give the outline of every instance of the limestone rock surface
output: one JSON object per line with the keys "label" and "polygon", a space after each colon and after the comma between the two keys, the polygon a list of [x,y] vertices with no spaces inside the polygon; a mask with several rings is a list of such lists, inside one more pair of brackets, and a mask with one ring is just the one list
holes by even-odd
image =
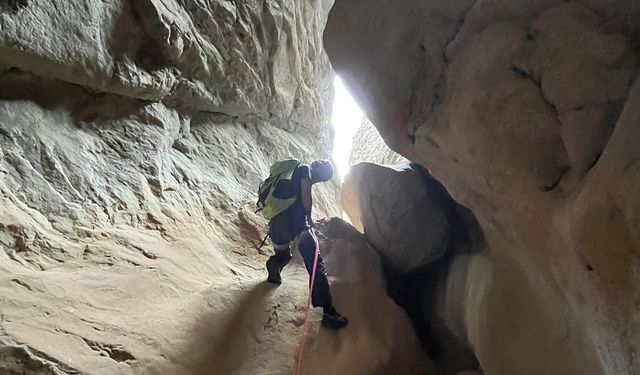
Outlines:
{"label": "limestone rock surface", "polygon": [[446,252],[449,242],[450,228],[446,203],[439,200],[435,187],[424,184],[419,173],[410,167],[408,163],[383,166],[370,163],[362,163],[352,166],[345,179],[342,192],[342,205],[351,220],[362,225],[363,232],[374,248],[385,257],[397,272],[407,272],[436,260]]}
{"label": "limestone rock surface", "polygon": [[386,145],[376,129],[367,118],[363,118],[363,121],[353,137],[352,147],[350,157],[350,164],[353,165],[363,162],[367,162],[377,164],[391,164],[407,160],[392,150]]}
{"label": "limestone rock surface", "polygon": [[338,333],[321,330],[315,334],[318,325],[313,327],[313,334],[308,343],[301,373],[307,374],[426,374],[437,373],[437,369],[425,353],[405,312],[389,297],[386,289],[380,256],[371,247],[364,236],[347,223],[337,218],[333,218],[318,225],[318,234],[323,257],[326,263],[336,305],[350,320],[349,328]]}
{"label": "limestone rock surface", "polygon": [[473,343],[467,327],[486,335],[487,321],[492,320],[480,312],[486,294],[491,290],[492,262],[487,256],[485,241],[472,214],[454,202],[443,187],[425,170],[416,165],[402,164],[380,166],[372,163],[361,163],[354,166],[343,183],[341,202],[351,221],[364,225],[364,235],[375,251],[380,254],[384,267],[387,291],[397,304],[403,307],[412,321],[416,332],[427,352],[437,365],[439,374],[454,375],[460,371],[478,369],[478,362],[473,352]]}
{"label": "limestone rock surface", "polygon": [[311,127],[313,122],[325,121],[331,97],[330,85],[326,77],[331,72],[322,49],[320,34],[330,2],[326,1],[303,3],[288,0],[273,2],[249,1],[244,2],[218,1],[145,0],[132,2],[121,0],[106,2],[90,0],[62,1],[50,2],[26,1],[5,1],[2,7],[0,45],[0,64],[21,69],[37,75],[80,85],[100,92],[113,93],[128,97],[163,102],[176,107],[190,107],[197,111],[217,112],[236,117],[253,116],[286,120]]}
{"label": "limestone rock surface", "polygon": [[[640,99],[638,38],[640,3],[630,0],[536,1],[462,0],[449,2],[407,1],[392,7],[382,1],[338,0],[331,12],[324,38],[332,65],[390,147],[412,161],[428,168],[458,202],[472,210],[485,234],[493,265],[491,290],[484,301],[484,323],[494,328],[469,337],[485,374],[538,374],[543,373],[634,374],[640,369],[637,309],[640,293],[637,281],[640,243],[638,189],[640,182],[639,150],[637,146]],[[465,314],[482,312],[466,305]]]}
{"label": "limestone rock surface", "polygon": [[[272,249],[258,250],[267,223],[254,212],[255,192],[273,160],[293,156],[306,161],[329,157],[333,134],[329,127],[328,110],[332,102],[331,70],[319,39],[330,3],[285,1],[207,1],[153,0],[133,1],[0,1],[0,373],[7,374],[175,374],[246,373],[277,374],[290,372],[307,292],[307,276],[299,264],[293,265],[291,288],[276,291],[260,283],[265,278],[264,262]],[[337,183],[314,187],[317,214],[338,214]]]}

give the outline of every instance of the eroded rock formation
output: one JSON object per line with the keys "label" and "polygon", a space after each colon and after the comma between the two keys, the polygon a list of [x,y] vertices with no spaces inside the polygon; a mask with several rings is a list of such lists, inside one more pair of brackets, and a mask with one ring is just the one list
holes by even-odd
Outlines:
{"label": "eroded rock formation", "polygon": [[[292,265],[289,286],[275,291],[262,283],[269,246],[257,251],[266,223],[253,213],[256,187],[275,159],[291,156],[306,159],[329,156],[332,137],[327,114],[332,100],[331,71],[320,40],[328,2],[260,1],[10,1],[0,1],[0,372],[11,374],[87,373],[92,374],[167,373],[290,373],[307,293],[307,276],[298,264]],[[315,188],[317,214],[337,214],[336,184]]]}
{"label": "eroded rock formation", "polygon": [[309,342],[309,352],[305,358],[306,365],[300,373],[321,374],[427,374],[437,373],[436,368],[430,359],[426,356],[406,314],[388,295],[380,257],[370,246],[363,235],[350,225],[340,219],[334,218],[318,226],[321,248],[332,284],[333,294],[337,303],[351,320],[349,329],[336,335],[334,332],[320,331],[314,340]]}
{"label": "eroded rock formation", "polygon": [[404,273],[430,263],[442,257],[446,251],[451,231],[451,220],[448,215],[450,210],[445,200],[436,198],[439,186],[428,186],[422,182],[420,173],[409,167],[408,163],[384,166],[368,163],[362,163],[352,166],[343,184],[341,203],[352,222],[356,223],[356,228],[360,225],[368,240],[388,261],[397,272]]}
{"label": "eroded rock formation", "polygon": [[338,0],[333,8],[325,32],[325,46],[335,69],[392,149],[428,168],[456,200],[474,212],[488,241],[491,269],[485,293],[457,306],[464,314],[467,336],[486,374],[633,374],[640,368],[637,314],[640,295],[637,280],[640,244],[638,187],[640,183],[638,136],[640,97],[638,79],[638,39],[640,3],[633,1],[464,1],[408,1],[392,6],[382,1]]}
{"label": "eroded rock formation", "polygon": [[341,204],[353,223],[362,223],[364,234],[382,260],[385,271],[386,288],[391,297],[407,312],[425,349],[437,365],[439,374],[456,374],[461,371],[478,369],[478,363],[470,343],[467,327],[474,329],[478,310],[477,300],[482,300],[491,282],[491,264],[484,239],[476,220],[470,212],[453,201],[444,188],[424,168],[406,163],[382,166],[368,163],[361,163],[352,167],[343,184]]}
{"label": "eroded rock formation", "polygon": [[407,160],[392,150],[386,145],[378,132],[368,119],[363,118],[361,125],[357,130],[353,138],[353,142],[350,157],[350,164],[353,165],[362,162],[368,162],[376,164],[388,164]]}

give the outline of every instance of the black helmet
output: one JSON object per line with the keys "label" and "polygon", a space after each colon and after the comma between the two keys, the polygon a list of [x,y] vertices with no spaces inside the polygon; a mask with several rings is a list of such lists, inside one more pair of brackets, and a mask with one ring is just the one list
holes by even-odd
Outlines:
{"label": "black helmet", "polygon": [[329,160],[317,160],[311,163],[311,174],[312,182],[324,182],[329,180],[333,177],[334,170],[333,166]]}

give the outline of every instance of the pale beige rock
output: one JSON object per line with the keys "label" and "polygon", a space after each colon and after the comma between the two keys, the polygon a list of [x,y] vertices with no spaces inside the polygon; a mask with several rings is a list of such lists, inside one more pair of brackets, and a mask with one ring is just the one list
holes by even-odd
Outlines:
{"label": "pale beige rock", "polygon": [[[395,151],[408,158],[412,158],[412,138],[416,128],[420,125],[424,115],[422,103],[433,103],[431,92],[437,84],[438,76],[445,66],[442,50],[456,28],[455,20],[462,16],[474,0],[446,1],[405,1],[389,6],[384,2],[361,0],[335,1],[324,35],[326,49],[332,60],[332,65],[369,119],[376,126],[387,143]],[[413,80],[419,77],[424,85],[416,87]],[[424,66],[415,65],[415,60],[423,62]]]}
{"label": "pale beige rock", "polygon": [[347,175],[342,184],[340,200],[342,207],[349,221],[356,229],[362,233],[364,232],[358,193],[355,187],[355,180]]}
{"label": "pale beige rock", "polygon": [[[3,274],[0,284],[3,298],[2,343],[0,370],[33,373],[58,373],[78,371],[93,374],[288,374],[292,373],[307,296],[308,276],[298,257],[284,270],[285,283],[278,288],[262,281],[263,271],[254,254],[231,256],[220,251],[224,243],[213,234],[206,236],[199,231],[184,231],[182,239],[167,241],[157,231],[114,230],[98,231],[103,240],[93,240],[86,253],[108,255],[108,263],[97,263],[71,269],[62,266],[48,271],[25,271],[22,267],[14,266],[15,273]],[[393,372],[399,374],[429,373],[432,368],[421,347],[404,312],[389,299],[384,288],[379,258],[355,230],[347,227],[347,233],[329,235],[341,238],[322,240],[322,246],[337,307],[353,321],[349,327],[338,334],[319,328],[320,310],[311,311],[302,370],[304,374],[345,373],[364,374]],[[226,243],[235,247],[233,251],[242,251],[247,243]],[[369,308],[369,301],[376,301],[375,314]],[[3,265],[14,263],[5,259]],[[154,254],[153,259],[143,254]]]}
{"label": "pale beige rock", "polygon": [[389,263],[397,272],[404,273],[420,267],[439,259],[448,249],[450,232],[450,224],[447,212],[447,202],[440,202],[433,186],[428,186],[417,171],[409,167],[408,163],[383,166],[367,163],[353,165],[345,178],[342,190],[342,206],[351,220],[362,225],[365,236],[372,245]]}
{"label": "pale beige rock", "polygon": [[[289,287],[275,290],[261,283],[265,276],[264,263],[272,248],[257,249],[265,233],[266,222],[254,212],[257,186],[274,160],[293,156],[305,161],[329,157],[333,135],[327,114],[332,99],[331,70],[319,40],[327,9],[327,2],[253,2],[152,0],[148,1],[3,1],[0,9],[0,373],[173,374],[210,373],[218,368],[224,373],[290,374],[309,278],[299,264],[291,265]],[[335,181],[314,187],[316,215],[339,214]],[[396,308],[387,316],[403,319]],[[382,352],[393,345],[390,341],[380,346]],[[317,330],[318,312],[311,316]]]}
{"label": "pale beige rock", "polygon": [[[465,209],[457,205],[442,187],[425,170],[411,168],[407,163],[382,166],[369,163],[361,163],[352,167],[343,184],[341,200],[342,205],[352,222],[363,223],[365,236],[383,260],[388,292],[396,302],[404,308],[410,316],[428,354],[432,356],[442,374],[455,374],[460,370],[477,368],[478,363],[471,349],[472,345],[468,337],[466,326],[485,322],[477,312],[491,286],[491,262],[484,257],[470,256],[484,249],[484,240],[472,215]],[[479,259],[473,265],[467,259]],[[469,313],[470,318],[461,312],[466,309]]]}
{"label": "pale beige rock", "polygon": [[404,311],[388,297],[383,278],[380,257],[370,246],[362,235],[348,224],[336,218],[320,227],[320,236],[330,238],[320,242],[328,269],[335,301],[340,311],[351,319],[349,328],[336,334],[322,330],[307,343],[309,352],[305,357],[301,373],[308,374],[426,374],[435,373],[436,369],[424,354],[422,346],[414,333],[411,324]]}
{"label": "pale beige rock", "polygon": [[352,147],[349,161],[351,166],[363,162],[367,162],[377,164],[391,164],[407,160],[392,150],[386,145],[376,129],[367,118],[363,118],[363,121],[353,137]]}
{"label": "pale beige rock", "polygon": [[[637,138],[638,86],[630,91],[638,75],[637,33],[640,5],[637,1],[502,1],[452,2],[449,8],[468,6],[465,12],[429,12],[430,2],[410,1],[393,10],[384,2],[339,0],[331,13],[324,41],[333,65],[392,149],[430,169],[457,201],[473,210],[486,236],[493,261],[493,284],[483,303],[488,310],[469,339],[486,374],[537,374],[544,373],[633,374],[640,368],[636,301],[640,298],[637,280],[639,239],[638,226],[638,148],[631,145]],[[423,49],[425,56],[414,53]]]}
{"label": "pale beige rock", "polygon": [[[14,66],[39,76],[70,82],[99,91],[150,100],[161,100],[175,107],[189,107],[198,111],[219,112],[238,117],[254,116],[284,120],[308,126],[313,122],[325,123],[331,98],[328,80],[330,69],[322,49],[320,35],[325,17],[323,6],[326,1],[303,3],[288,0],[263,4],[257,1],[237,3],[222,1],[185,2],[173,0],[112,1],[108,2],[83,0],[50,2],[11,2],[14,6],[4,6],[0,18],[0,65]],[[306,27],[298,27],[303,18]]]}

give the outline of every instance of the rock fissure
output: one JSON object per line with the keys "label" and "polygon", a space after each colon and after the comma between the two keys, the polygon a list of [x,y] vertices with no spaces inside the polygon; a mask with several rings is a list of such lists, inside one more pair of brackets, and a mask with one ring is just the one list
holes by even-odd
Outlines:
{"label": "rock fissure", "polygon": [[[3,370],[7,371],[11,375],[27,372],[36,375],[61,374],[76,375],[81,372],[67,364],[61,362],[31,347],[22,344],[14,343],[9,344],[3,343],[3,347],[0,350],[0,358],[3,364]],[[0,339],[0,342],[5,341]]]}
{"label": "rock fissure", "polygon": [[81,338],[92,350],[96,352],[101,356],[107,356],[117,362],[126,363],[124,364],[130,365],[132,361],[136,361],[136,358],[122,347],[123,346],[118,345],[114,345],[97,342],[81,337]]}

